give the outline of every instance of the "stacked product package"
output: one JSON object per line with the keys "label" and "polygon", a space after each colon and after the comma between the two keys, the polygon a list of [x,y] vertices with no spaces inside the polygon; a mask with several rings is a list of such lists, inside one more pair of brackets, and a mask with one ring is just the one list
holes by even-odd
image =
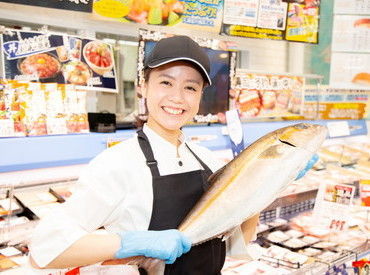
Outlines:
{"label": "stacked product package", "polygon": [[53,83],[44,83],[12,81],[1,80],[0,85],[0,137],[33,136],[78,133],[85,133],[89,132],[86,105],[86,91],[76,90],[74,85],[68,85]]}

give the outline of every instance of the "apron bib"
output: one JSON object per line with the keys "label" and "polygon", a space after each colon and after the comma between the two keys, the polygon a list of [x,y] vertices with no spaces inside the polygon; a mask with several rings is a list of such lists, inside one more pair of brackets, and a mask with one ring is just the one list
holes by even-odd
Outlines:
{"label": "apron bib", "polygon": [[[189,150],[202,166],[204,170],[199,170],[183,173],[160,176],[156,161],[148,139],[143,131],[139,129],[138,134],[138,139],[141,149],[145,156],[147,164],[150,169],[152,174],[153,196],[153,203],[152,214],[148,230],[159,230],[176,229],[202,195],[208,188],[207,178],[213,173],[192,150],[186,145]],[[196,246],[192,247],[190,251],[180,257],[172,264],[166,265],[165,272],[166,275],[172,274],[205,275],[219,274],[223,266],[225,259],[225,243],[219,237]],[[146,274],[145,270],[140,269],[140,274]]]}

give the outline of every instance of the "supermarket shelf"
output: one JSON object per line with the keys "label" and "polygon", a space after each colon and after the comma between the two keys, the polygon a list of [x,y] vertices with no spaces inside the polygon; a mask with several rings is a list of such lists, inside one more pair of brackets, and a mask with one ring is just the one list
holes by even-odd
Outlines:
{"label": "supermarket shelf", "polygon": [[[2,157],[0,160],[0,173],[4,172],[19,171],[29,169],[63,166],[88,163],[94,157],[105,149],[108,139],[126,139],[134,135],[135,130],[120,130],[114,133],[95,133],[47,136],[8,138],[0,138],[0,148],[2,148]],[[226,125],[218,124],[212,124],[210,125],[197,125],[184,127],[183,130],[188,137],[197,136],[203,136],[207,139],[198,143],[212,150],[222,150],[230,148],[230,142],[228,136],[222,134]],[[243,123],[244,139],[244,143],[248,145],[264,135],[277,129],[301,122],[303,121],[270,121],[268,122],[253,122]],[[367,134],[366,120],[352,120],[348,121],[351,131],[351,135],[360,135]],[[304,121],[317,124],[326,125],[329,121]]]}

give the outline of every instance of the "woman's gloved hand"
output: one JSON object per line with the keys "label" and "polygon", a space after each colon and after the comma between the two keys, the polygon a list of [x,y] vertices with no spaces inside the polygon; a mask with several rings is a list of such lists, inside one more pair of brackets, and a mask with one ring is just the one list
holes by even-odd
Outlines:
{"label": "woman's gloved hand", "polygon": [[297,180],[301,178],[305,175],[307,171],[311,169],[318,160],[319,158],[320,157],[316,154],[314,154],[310,160],[308,162],[305,168],[299,172],[299,173],[295,180]]}
{"label": "woman's gloved hand", "polygon": [[179,231],[175,229],[170,230],[156,231],[131,231],[119,233],[121,240],[121,248],[116,252],[115,257],[118,258],[124,258],[141,255],[146,257],[157,258],[163,260],[168,264],[173,264],[178,257],[190,250],[191,246],[191,241]]}

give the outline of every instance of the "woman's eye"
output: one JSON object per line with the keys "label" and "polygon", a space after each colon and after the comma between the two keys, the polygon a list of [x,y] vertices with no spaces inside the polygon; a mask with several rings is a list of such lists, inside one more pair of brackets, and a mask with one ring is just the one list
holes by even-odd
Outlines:
{"label": "woman's eye", "polygon": [[172,84],[168,81],[162,81],[159,83],[167,86]]}
{"label": "woman's eye", "polygon": [[195,92],[198,90],[196,88],[189,86],[187,87],[186,88],[186,89],[191,91]]}

